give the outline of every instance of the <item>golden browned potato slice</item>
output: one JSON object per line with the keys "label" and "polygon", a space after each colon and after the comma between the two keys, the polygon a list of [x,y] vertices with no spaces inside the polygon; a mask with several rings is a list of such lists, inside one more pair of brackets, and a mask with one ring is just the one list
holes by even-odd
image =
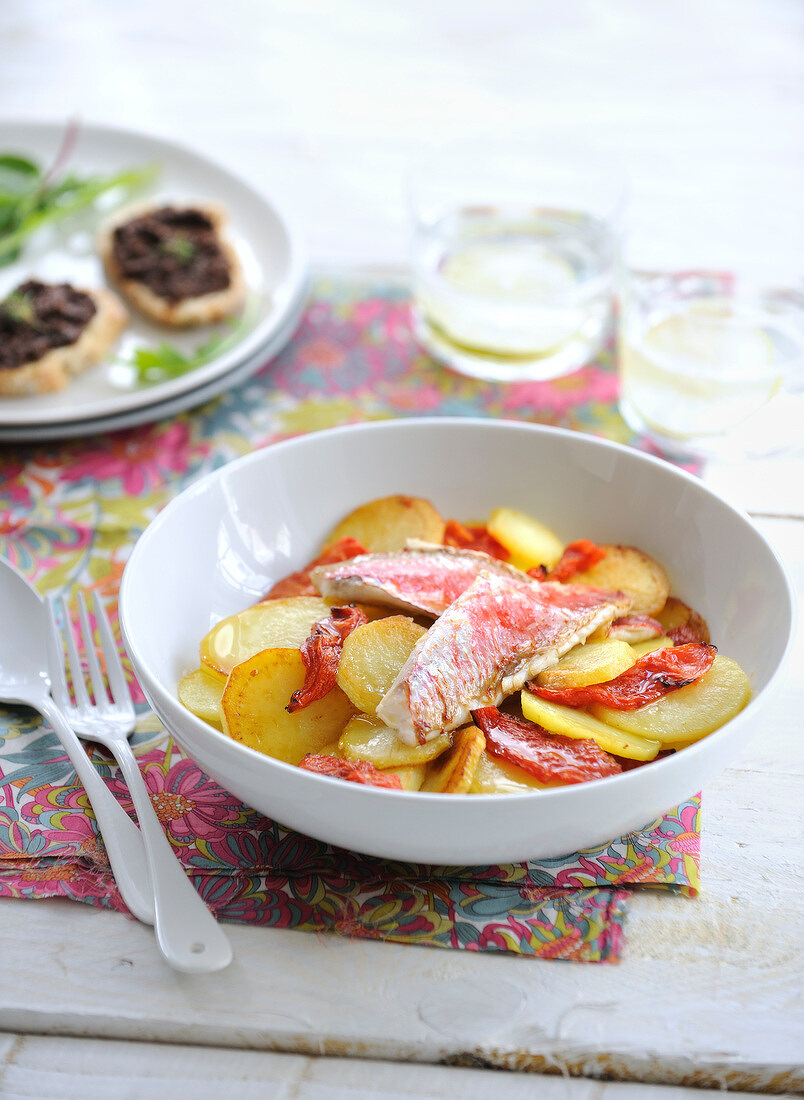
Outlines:
{"label": "golden browned potato slice", "polygon": [[673,646],[673,640],[664,634],[641,642],[629,643],[636,659],[641,657],[648,653],[661,649]]}
{"label": "golden browned potato slice", "polygon": [[536,682],[541,686],[559,690],[601,683],[615,678],[635,663],[635,659],[631,646],[626,642],[610,639],[598,641],[590,641],[583,645],[578,646],[561,658],[556,666],[541,673],[536,678]]}
{"label": "golden browned potato slice", "polygon": [[484,752],[479,758],[473,779],[469,790],[469,794],[496,794],[521,793],[551,786],[563,785],[554,783],[550,784],[541,782],[522,768]]}
{"label": "golden browned potato slice", "polygon": [[427,773],[427,765],[423,763],[421,764],[411,765],[404,767],[399,767],[388,769],[382,769],[387,774],[394,774],[398,776],[402,784],[402,789],[406,791],[417,791],[421,789]]}
{"label": "golden browned potato slice", "polygon": [[330,616],[330,606],[318,597],[288,597],[257,604],[221,621],[213,627],[203,639],[200,646],[201,663],[204,670],[224,681],[235,666],[264,649],[299,648],[307,638],[315,622]]}
{"label": "golden browned potato slice", "polygon": [[485,737],[481,730],[472,725],[453,732],[453,743],[451,749],[430,766],[422,788],[426,792],[458,794],[469,792],[478,763],[485,750]]}
{"label": "golden browned potato slice", "polygon": [[236,666],[228,678],[221,702],[221,712],[224,732],[235,740],[277,759],[296,765],[308,753],[322,753],[340,733],[353,713],[352,704],[337,686],[323,698],[292,714],[285,709],[291,696],[304,683],[305,669],[299,649],[274,648],[264,650]]}
{"label": "golden browned potato slice", "polygon": [[337,682],[350,698],[358,710],[368,714],[374,714],[378,705],[393,683],[419,639],[426,633],[426,629],[404,615],[393,615],[366,624],[353,631],[345,640],[337,671]]}
{"label": "golden browned potato slice", "polygon": [[646,761],[654,759],[662,747],[660,741],[635,733],[625,733],[582,710],[557,704],[540,698],[524,690],[521,694],[522,713],[527,719],[540,725],[549,732],[577,739],[591,738],[604,750],[617,756]]}
{"label": "golden browned potato slice", "polygon": [[564,544],[551,530],[534,518],[517,510],[506,507],[495,509],[490,516],[487,525],[488,532],[503,545],[511,556],[511,563],[524,571],[539,565],[545,565],[549,570],[555,567],[563,552]]}
{"label": "golden browned potato slice", "polygon": [[180,679],[178,686],[178,696],[181,703],[195,715],[218,729],[222,729],[220,706],[224,685],[220,678],[209,674],[202,669],[197,669]]}
{"label": "golden browned potato slice", "polygon": [[412,538],[438,544],[443,541],[445,521],[431,503],[425,499],[402,495],[395,495],[369,502],[357,508],[338,524],[325,541],[325,548],[346,537],[356,538],[370,552],[384,552],[404,549],[407,540]]}
{"label": "golden browned potato slice", "polygon": [[664,568],[654,559],[635,547],[615,545],[603,545],[607,556],[588,570],[575,574],[569,583],[585,584],[608,589],[624,591],[631,599],[631,613],[655,616],[664,606],[670,592],[670,584]]}
{"label": "golden browned potato slice", "polygon": [[449,749],[451,742],[450,734],[444,733],[422,745],[410,746],[399,739],[395,731],[386,726],[375,716],[359,714],[353,717],[344,728],[339,741],[339,752],[344,758],[352,760],[367,760],[380,769],[391,769],[416,765],[430,761]]}
{"label": "golden browned potato slice", "polygon": [[676,597],[669,596],[663,608],[654,616],[662,625],[665,632],[683,626],[689,626],[701,642],[710,643],[710,634],[708,625],[701,615]]}
{"label": "golden browned potato slice", "polygon": [[[427,763],[421,763],[398,767],[381,769],[384,773],[397,775],[400,780],[404,791],[416,791],[420,789],[427,773]],[[319,755],[332,756],[341,759],[346,759],[340,748],[339,739],[324,746],[318,750]]]}
{"label": "golden browned potato slice", "polygon": [[697,682],[674,690],[655,702],[631,711],[619,711],[597,705],[590,708],[596,718],[622,730],[631,736],[654,738],[664,745],[673,746],[678,743],[696,741],[722,726],[743,709],[751,695],[750,681],[740,666],[732,659],[718,655],[709,670]]}
{"label": "golden browned potato slice", "polygon": [[316,751],[319,755],[332,756],[343,758],[339,750],[339,738],[338,738],[325,745]]}
{"label": "golden browned potato slice", "polygon": [[[357,608],[365,614],[369,622],[390,617],[394,615],[394,611],[387,607],[350,601],[349,605]],[[325,597],[324,600],[330,608],[337,606],[344,606],[344,601],[330,597]]]}

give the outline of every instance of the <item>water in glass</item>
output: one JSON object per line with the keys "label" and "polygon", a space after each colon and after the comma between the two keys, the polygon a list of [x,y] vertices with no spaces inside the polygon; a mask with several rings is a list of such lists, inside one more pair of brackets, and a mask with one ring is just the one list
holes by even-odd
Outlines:
{"label": "water in glass", "polygon": [[802,397],[794,391],[801,385],[804,362],[804,314],[793,298],[766,296],[751,299],[714,294],[669,300],[661,295],[651,304],[626,308],[620,346],[621,410],[631,426],[648,434],[668,452],[701,456],[760,454],[783,449],[801,437]]}
{"label": "water in glass", "polygon": [[617,242],[610,223],[584,212],[554,207],[474,205],[459,207],[417,227],[413,246],[414,314],[417,336],[435,355],[464,374],[501,381],[546,379],[569,373],[591,359],[604,341],[610,324]]}

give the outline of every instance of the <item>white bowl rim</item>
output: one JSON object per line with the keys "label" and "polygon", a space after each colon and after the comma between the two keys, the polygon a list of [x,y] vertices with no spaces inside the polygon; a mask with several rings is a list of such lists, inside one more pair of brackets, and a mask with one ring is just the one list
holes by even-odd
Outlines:
{"label": "white bowl rim", "polygon": [[[632,458],[671,472],[691,484],[739,518],[756,532],[775,561],[784,585],[789,607],[791,628],[777,666],[766,684],[735,717],[710,734],[684,749],[685,758],[730,731],[750,717],[762,697],[767,698],[779,685],[795,640],[797,601],[789,576],[775,549],[759,531],[747,513],[719,496],[696,476],[657,457],[620,443],[568,429],[502,418],[418,416],[349,424],[293,436],[273,443],[231,461],[205,475],[182,491],[154,518],[139,538],[126,564],[121,582],[119,600],[121,630],[126,648],[138,673],[142,667],[149,679],[161,687],[176,706],[181,707],[177,697],[166,689],[141,658],[126,626],[125,611],[131,563],[136,561],[138,547],[152,537],[186,501],[207,491],[209,486],[222,479],[232,470],[264,460],[265,452],[302,446],[312,438],[331,437],[358,432],[368,434],[420,427],[457,426],[511,430],[549,435],[624,453]],[[230,738],[182,707],[182,721],[189,721],[196,731],[227,747],[245,763],[257,757],[297,777],[300,771],[314,783],[324,781],[341,785],[341,780],[304,769],[261,753]],[[637,781],[641,768],[637,767],[611,776],[579,783],[505,794],[506,802],[533,800],[550,801],[582,797],[578,792],[604,784],[625,784]],[[442,800],[444,795],[433,792],[392,790],[351,783],[355,797],[368,801],[402,795],[409,800],[427,803]],[[652,768],[662,767],[669,772],[682,754],[678,753],[649,762]],[[500,794],[473,794],[472,806],[500,800]]]}

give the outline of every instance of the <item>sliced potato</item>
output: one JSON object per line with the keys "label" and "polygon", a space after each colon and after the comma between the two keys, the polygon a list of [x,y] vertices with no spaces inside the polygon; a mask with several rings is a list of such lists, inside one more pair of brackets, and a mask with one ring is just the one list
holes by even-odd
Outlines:
{"label": "sliced potato", "polygon": [[673,646],[673,640],[664,634],[655,638],[648,639],[644,641],[636,643],[629,643],[636,659],[641,657],[648,653],[661,649]]}
{"label": "sliced potato", "polygon": [[422,789],[429,792],[451,794],[467,793],[471,786],[478,762],[485,750],[485,737],[481,730],[472,725],[453,732],[453,746],[429,767]]}
{"label": "sliced potato", "polygon": [[606,556],[588,570],[575,574],[570,583],[585,584],[625,592],[631,599],[631,613],[655,616],[664,606],[670,593],[670,583],[664,568],[654,559],[633,546],[604,545]]}
{"label": "sliced potato", "polygon": [[338,524],[324,542],[325,548],[345,537],[355,538],[371,552],[402,550],[408,538],[413,538],[440,544],[443,540],[445,521],[431,503],[425,499],[402,495],[394,495],[372,501],[357,508]]}
{"label": "sliced potato", "polygon": [[635,663],[635,658],[631,647],[626,642],[608,639],[597,641],[591,641],[576,647],[559,660],[558,664],[552,668],[544,671],[536,677],[536,682],[541,686],[553,689],[562,689],[580,687],[604,682],[615,678]]}
{"label": "sliced potato", "polygon": [[222,729],[220,706],[224,685],[219,677],[211,675],[202,669],[197,669],[180,679],[178,686],[178,696],[181,703],[195,715],[218,729]]}
{"label": "sliced potato", "polygon": [[330,616],[330,607],[322,599],[315,597],[286,597],[272,600],[252,606],[217,623],[202,640],[200,648],[201,664],[206,671],[224,681],[235,666],[265,649],[299,648],[307,638],[315,622]]}
{"label": "sliced potato", "polygon": [[366,624],[353,631],[345,640],[337,671],[337,682],[350,698],[357,709],[367,714],[374,714],[378,705],[393,683],[419,639],[427,632],[407,616],[393,615]]}
{"label": "sliced potato", "polygon": [[451,747],[450,734],[444,733],[422,745],[411,746],[401,741],[395,731],[386,726],[375,716],[359,714],[351,718],[343,730],[339,742],[339,752],[344,758],[352,760],[367,760],[380,769],[391,769],[421,764],[436,758]]}
{"label": "sliced potato", "polygon": [[299,649],[273,648],[266,649],[235,666],[228,678],[221,700],[223,731],[235,740],[277,759],[296,765],[308,753],[323,753],[339,735],[353,713],[352,704],[340,689],[335,687],[323,698],[292,714],[287,713],[286,707],[291,696],[304,683],[305,669]]}
{"label": "sliced potato", "polygon": [[723,725],[743,709],[751,695],[750,681],[740,666],[732,659],[717,655],[710,669],[697,682],[672,691],[658,700],[632,711],[619,711],[597,705],[590,709],[596,718],[631,735],[654,738],[666,745],[673,746],[678,743],[696,741]]}
{"label": "sliced potato", "polygon": [[[421,788],[427,773],[427,763],[416,764],[380,769],[387,774],[395,774],[400,780],[404,791],[417,791]],[[341,759],[346,759],[341,751],[339,739],[319,749],[319,755],[332,756]]]}
{"label": "sliced potato", "polygon": [[[373,605],[360,602],[350,601],[350,606],[354,606],[365,614],[369,622],[390,617],[394,615],[394,611],[392,609],[378,605]],[[331,597],[325,597],[324,601],[329,607],[344,606],[344,600]]]}
{"label": "sliced potato", "polygon": [[406,791],[417,791],[421,789],[427,773],[427,765],[424,763],[387,769],[383,769],[386,774],[394,774],[399,777],[402,785],[402,789]]}
{"label": "sliced potato", "polygon": [[521,695],[522,712],[527,719],[540,725],[549,732],[577,739],[591,738],[604,750],[618,756],[645,761],[654,759],[662,747],[660,741],[633,733],[626,734],[583,710],[565,706],[544,700],[524,690]]}
{"label": "sliced potato", "polygon": [[318,755],[333,756],[343,759],[339,750],[339,737],[317,750]]}
{"label": "sliced potato", "polygon": [[661,623],[666,632],[682,626],[687,626],[693,631],[700,641],[706,643],[710,643],[710,634],[708,625],[701,615],[686,604],[675,597],[670,596],[661,610],[656,615],[657,620]]}
{"label": "sliced potato", "polygon": [[559,785],[554,783],[550,784],[541,782],[525,770],[502,759],[485,752],[479,758],[469,792],[473,794],[496,794],[517,793]]}
{"label": "sliced potato", "polygon": [[486,525],[488,532],[504,546],[511,556],[511,563],[524,571],[539,565],[544,565],[549,569],[553,569],[563,554],[564,544],[551,530],[533,517],[512,508],[498,508],[493,511]]}

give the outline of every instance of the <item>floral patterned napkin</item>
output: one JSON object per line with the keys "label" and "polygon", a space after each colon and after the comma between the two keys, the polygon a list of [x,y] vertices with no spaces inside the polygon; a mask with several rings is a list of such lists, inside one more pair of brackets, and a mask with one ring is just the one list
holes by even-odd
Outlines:
{"label": "floral patterned napkin", "polygon": [[[0,551],[44,592],[93,587],[114,604],[124,564],[137,537],[160,507],[195,479],[242,454],[291,435],[370,418],[411,415],[480,415],[555,424],[638,444],[616,410],[616,378],[609,352],[571,376],[549,382],[497,385],[466,379],[446,372],[416,347],[410,332],[407,289],[397,281],[328,280],[317,283],[297,336],[283,353],[249,381],[205,405],[168,421],[89,439],[0,449]],[[589,851],[542,862],[482,868],[439,868],[393,863],[345,852],[287,830],[244,806],[204,775],[160,727],[131,677],[140,717],[133,743],[160,819],[201,895],[222,919],[472,950],[497,950],[542,957],[611,962],[620,956],[627,892],[636,885],[662,886],[694,895],[698,887],[700,799],[691,799],[641,831]],[[0,705],[0,896],[35,898],[61,896],[124,911],[88,802],[55,736],[36,714]],[[119,800],[130,809],[129,794],[104,750],[91,748],[92,759]]]}

